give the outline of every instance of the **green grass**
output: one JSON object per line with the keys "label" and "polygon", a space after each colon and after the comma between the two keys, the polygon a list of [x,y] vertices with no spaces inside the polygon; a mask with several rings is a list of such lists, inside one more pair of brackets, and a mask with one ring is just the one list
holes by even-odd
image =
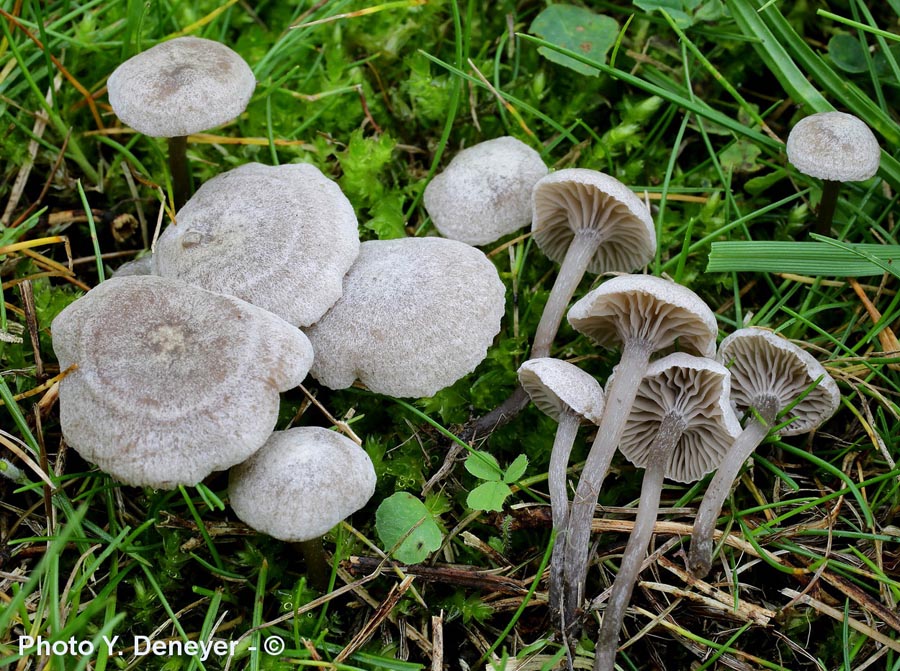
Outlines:
{"label": "green grass", "polygon": [[[335,560],[327,595],[309,588],[295,548],[248,530],[225,505],[227,478],[217,473],[198,487],[169,492],[119,486],[61,442],[57,404],[41,385],[59,373],[48,328],[55,314],[145,247],[142,228],[151,240],[170,187],[163,144],[122,128],[108,108],[104,81],[120,61],[161,40],[185,32],[230,43],[251,64],[259,82],[246,114],[188,146],[195,184],[251,160],[271,164],[311,161],[341,185],[357,209],[363,238],[435,234],[420,200],[425,184],[461,147],[509,133],[536,148],[552,168],[587,167],[607,171],[650,198],[660,247],[648,272],[667,274],[696,291],[715,309],[722,335],[748,324],[772,327],[812,351],[841,385],[842,409],[816,435],[768,441],[749,464],[718,524],[743,538],[740,548],[725,542],[710,578],[729,604],[777,610],[766,628],[699,604],[699,591],[670,572],[646,570],[642,578],[689,594],[636,589],[617,660],[623,669],[649,668],[661,658],[669,668],[851,669],[864,665],[900,671],[900,632],[891,618],[900,602],[900,353],[883,351],[883,335],[900,327],[896,262],[900,71],[896,28],[900,3],[707,1],[671,17],[621,1],[583,3],[616,19],[620,28],[606,62],[594,61],[530,34],[531,23],[548,2],[462,0],[274,3],[0,0],[0,171],[1,328],[23,342],[0,342],[0,455],[22,470],[28,481],[0,480],[0,669],[39,664],[32,648],[19,653],[20,636],[93,642],[93,657],[54,656],[51,669],[252,669],[328,667],[371,619],[399,577],[388,570],[377,576],[351,574],[345,560],[352,555],[378,556],[375,508],[399,489],[421,498],[443,532],[444,544],[428,562],[452,562],[505,575],[525,592],[510,594],[418,578],[368,639],[335,668],[408,671],[432,667],[433,617],[440,618],[446,667],[529,658],[534,669],[567,659],[542,603],[541,567],[552,544],[545,475],[556,425],[531,408],[480,446],[505,466],[524,453],[530,464],[499,515],[466,508],[467,495],[480,481],[457,464],[426,490],[463,422],[492,408],[510,392],[557,270],[529,240],[512,237],[486,248],[508,289],[507,316],[486,361],[471,375],[429,399],[395,403],[360,389],[333,392],[307,382],[331,417],[350,423],[374,461],[379,481],[374,501],[325,538]],[[843,188],[831,238],[809,237],[822,185],[787,165],[781,142],[802,114],[835,108],[858,114],[874,129],[883,149],[881,169],[873,180]],[[234,640],[236,656],[155,658],[132,648],[135,635],[181,641]],[[619,458],[601,496],[604,520],[630,520],[642,474]],[[553,351],[605,379],[616,360],[564,325]],[[589,597],[610,584],[627,537],[621,531],[596,534],[597,560],[589,575]],[[705,486],[666,484],[663,521],[688,524]],[[297,390],[284,394],[279,424],[331,425],[326,415]],[[837,33],[857,42],[862,71],[845,72],[828,48]],[[892,646],[786,594],[793,589],[882,634]],[[570,649],[576,667],[590,666],[597,615]],[[587,77],[548,60],[538,48],[563,53],[600,71]],[[688,538],[659,534],[654,544],[675,565]],[[882,317],[874,321],[846,280],[854,275]],[[27,324],[33,319],[46,375],[39,379]],[[26,316],[20,286],[31,279],[35,309]],[[586,433],[573,453],[573,482],[585,457]],[[134,231],[111,226],[122,213],[138,218]],[[272,636],[285,641],[279,657],[261,649]],[[103,636],[121,637],[109,656]]]}

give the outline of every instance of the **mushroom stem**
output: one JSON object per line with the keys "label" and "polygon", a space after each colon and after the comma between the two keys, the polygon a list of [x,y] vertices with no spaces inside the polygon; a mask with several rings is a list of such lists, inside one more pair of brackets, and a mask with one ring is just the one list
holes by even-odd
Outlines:
{"label": "mushroom stem", "polygon": [[824,180],[822,194],[818,210],[816,228],[816,233],[827,236],[830,235],[832,222],[836,206],[841,183],[837,181],[829,180]]}
{"label": "mushroom stem", "polygon": [[309,583],[312,587],[321,592],[325,592],[328,588],[331,571],[330,565],[325,554],[322,542],[322,536],[307,540],[295,543],[295,545],[301,552],[303,556],[307,571],[306,575]]}
{"label": "mushroom stem", "polygon": [[535,333],[530,358],[541,358],[549,355],[550,348],[559,328],[562,318],[602,239],[602,233],[597,228],[581,228],[575,234],[569,246]]}
{"label": "mushroom stem", "polygon": [[779,409],[776,397],[764,397],[755,405],[758,415],[753,417],[733,443],[717,470],[701,502],[692,530],[688,566],[692,574],[699,579],[707,575],[711,567],[713,550],[713,534],[718,517],[734,482],[744,463],[765,438],[775,421]]}
{"label": "mushroom stem", "polygon": [[168,153],[169,166],[172,179],[174,206],[176,211],[185,204],[190,196],[190,178],[186,153],[187,147],[187,136],[182,136],[168,138]]}
{"label": "mushroom stem", "polygon": [[564,557],[566,542],[566,527],[569,505],[566,484],[566,474],[570,455],[582,418],[571,410],[560,414],[557,431],[551,453],[548,475],[548,486],[550,494],[553,528],[557,533],[551,559],[549,593],[550,612],[559,613],[563,578]]}
{"label": "mushroom stem", "polygon": [[638,389],[648,367],[652,349],[649,341],[632,339],[625,342],[620,361],[609,383],[605,408],[596,436],[590,450],[569,511],[564,570],[565,579],[564,608],[564,621],[570,624],[574,622],[575,612],[582,602],[587,571],[591,524],[602,484],[621,437]]}
{"label": "mushroom stem", "polygon": [[604,612],[595,655],[594,671],[613,671],[618,640],[626,608],[630,600],[657,519],[662,486],[670,457],[686,427],[686,422],[679,416],[667,413],[660,425],[656,437],[650,446],[647,464],[643,479],[639,505],[634,527],[624,552],[620,568],[615,580]]}

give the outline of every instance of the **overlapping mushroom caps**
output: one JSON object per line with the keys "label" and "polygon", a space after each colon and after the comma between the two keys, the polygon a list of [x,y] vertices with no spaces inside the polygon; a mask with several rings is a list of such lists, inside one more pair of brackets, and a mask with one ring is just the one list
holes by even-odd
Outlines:
{"label": "overlapping mushroom caps", "polygon": [[516,138],[506,136],[480,143],[459,152],[442,172],[434,177],[424,191],[424,205],[436,228],[444,237],[473,245],[486,245],[529,224],[532,218],[531,194],[534,184],[547,173],[547,168],[539,154]]}
{"label": "overlapping mushroom caps", "polygon": [[212,291],[233,295],[272,312],[295,325],[306,326],[318,320],[341,296],[343,278],[360,251],[357,221],[353,208],[336,183],[324,176],[315,166],[304,164],[273,166],[251,163],[219,175],[205,183],[177,214],[177,225],[169,226],[157,241],[153,261],[156,274],[180,279]]}
{"label": "overlapping mushroom caps", "polygon": [[194,485],[214,471],[226,469],[248,458],[265,442],[276,425],[280,392],[300,384],[313,360],[310,342],[299,330],[270,313],[235,298],[214,294],[172,279],[149,276],[128,276],[105,281],[61,312],[52,322],[53,346],[62,368],[78,367],[61,382],[59,393],[61,428],[66,441],[84,457],[123,483],[169,489],[182,485]]}
{"label": "overlapping mushroom caps", "polygon": [[485,358],[488,347],[499,330],[504,308],[505,289],[494,266],[481,251],[459,242],[438,238],[403,238],[398,240],[370,241],[361,244],[359,256],[344,279],[342,297],[321,320],[306,331],[317,354],[311,372],[319,382],[332,389],[346,388],[358,380],[372,391],[398,397],[431,396],[473,370]]}
{"label": "overlapping mushroom caps", "polygon": [[785,426],[778,428],[777,435],[788,436],[802,434],[814,430],[834,414],[840,401],[840,394],[835,382],[820,363],[808,353],[781,337],[764,329],[751,327],[736,331],[723,340],[716,356],[719,361],[728,366],[732,374],[732,402],[740,413],[753,412],[744,429],[727,452],[705,494],[694,523],[688,567],[698,577],[706,576],[711,567],[715,523],[731,488],[743,464],[776,424],[780,414],[790,407]]}

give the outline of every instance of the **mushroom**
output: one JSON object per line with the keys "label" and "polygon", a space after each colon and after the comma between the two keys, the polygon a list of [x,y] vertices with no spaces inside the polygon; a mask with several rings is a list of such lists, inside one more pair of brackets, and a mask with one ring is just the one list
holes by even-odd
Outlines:
{"label": "mushroom", "polygon": [[696,577],[703,578],[711,569],[714,527],[725,500],[743,464],[774,427],[779,416],[789,408],[790,421],[776,428],[777,435],[786,436],[798,435],[812,431],[834,414],[840,401],[840,394],[836,384],[821,364],[806,352],[778,335],[760,328],[751,327],[736,331],[722,341],[716,358],[729,367],[732,374],[732,402],[740,413],[752,413],[750,419],[723,459],[704,496],[694,521],[688,567]]}
{"label": "mushroom", "polygon": [[818,212],[817,233],[828,236],[835,209],[840,183],[862,181],[871,178],[879,168],[881,152],[877,139],[867,125],[855,115],[833,111],[814,114],[801,119],[791,130],[786,145],[788,161],[802,173],[823,180],[823,190]]}
{"label": "mushroom", "polygon": [[196,484],[213,471],[224,470],[246,459],[268,439],[278,418],[279,393],[301,383],[314,356],[308,340],[299,330],[270,313],[235,298],[214,294],[173,279],[150,276],[128,276],[106,280],[62,311],[52,322],[53,346],[62,369],[77,367],[59,383],[60,424],[66,441],[85,458],[123,483],[167,489]]}
{"label": "mushroom", "polygon": [[372,391],[397,397],[418,397],[431,396],[473,370],[483,360],[494,337],[499,331],[504,308],[505,289],[494,266],[480,250],[460,242],[433,237],[367,241],[361,244],[359,256],[344,279],[342,296],[323,318],[306,331],[317,353],[310,374],[331,390],[349,387],[357,379]]}
{"label": "mushroom", "polygon": [[557,534],[551,560],[549,599],[552,612],[561,613],[560,604],[565,546],[565,529],[568,516],[569,499],[567,494],[566,475],[570,454],[580,425],[588,423],[599,424],[603,409],[603,391],[596,379],[573,364],[551,358],[527,360],[518,370],[518,380],[537,408],[558,422],[558,428],[551,452],[548,476],[548,481],[554,530]]}
{"label": "mushroom", "polygon": [[168,138],[170,171],[172,175],[175,207],[180,208],[190,194],[189,177],[186,155],[187,135],[209,129],[232,120],[245,110],[256,85],[255,77],[247,63],[233,50],[215,41],[193,37],[180,37],[159,44],[125,61],[110,76],[107,83],[109,102],[118,119],[147,136]]}
{"label": "mushroom", "polygon": [[152,266],[152,253],[149,253],[139,258],[128,261],[119,266],[113,274],[114,277],[137,276],[150,275],[154,274]]}
{"label": "mushroom", "polygon": [[357,220],[352,206],[337,184],[311,164],[266,165],[250,163],[219,175],[204,183],[177,214],[177,225],[169,226],[156,242],[153,265],[157,274],[180,279],[208,290],[235,296],[274,313],[292,324],[306,327],[318,320],[341,296],[343,278],[360,251]]}
{"label": "mushroom", "polygon": [[715,468],[742,427],[729,402],[729,371],[713,360],[675,352],[651,364],[641,382],[618,447],[629,461],[645,470],[634,528],[628,542],[604,612],[595,655],[594,671],[613,671],[619,633],[657,518],[662,485],[665,478],[681,482],[695,482]]}
{"label": "mushroom", "polygon": [[623,275],[609,280],[578,301],[568,313],[568,321],[578,331],[585,334],[602,347],[622,346],[621,359],[607,385],[605,410],[595,440],[590,449],[570,510],[564,572],[567,585],[565,594],[566,622],[574,622],[574,611],[582,602],[587,566],[591,522],[602,483],[622,434],[638,389],[654,353],[671,347],[677,341],[680,349],[702,356],[714,355],[717,330],[715,317],[710,309],[695,293],[684,287],[660,278],[640,275]]}
{"label": "mushroom", "polygon": [[443,172],[433,178],[424,191],[424,205],[435,226],[442,236],[472,245],[486,245],[529,224],[532,218],[531,194],[534,184],[547,173],[547,168],[538,153],[516,138],[506,136],[480,143],[458,152]]}
{"label": "mushroom", "polygon": [[338,433],[319,427],[299,427],[283,431],[276,431],[256,453],[243,463],[230,469],[228,490],[231,507],[239,518],[252,528],[280,540],[298,543],[305,556],[312,583],[319,587],[327,587],[327,567],[321,545],[321,537],[337,524],[365,505],[374,493],[376,482],[375,470],[369,455],[353,441]]}

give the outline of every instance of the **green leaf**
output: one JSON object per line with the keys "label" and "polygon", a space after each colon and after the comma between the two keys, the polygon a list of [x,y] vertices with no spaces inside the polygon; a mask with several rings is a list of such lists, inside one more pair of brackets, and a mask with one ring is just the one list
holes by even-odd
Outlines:
{"label": "green leaf", "polygon": [[403,213],[403,204],[401,195],[395,192],[387,195],[373,206],[371,210],[372,218],[364,224],[365,228],[369,229],[375,232],[379,240],[393,239],[406,237],[405,224]]}
{"label": "green leaf", "polygon": [[396,142],[387,132],[378,137],[365,138],[361,130],[356,130],[352,135],[346,150],[338,155],[343,175],[340,180],[340,186],[347,196],[356,207],[377,205],[381,199],[385,189],[379,178],[390,160]]}
{"label": "green leaf", "polygon": [[510,465],[507,469],[503,477],[503,481],[508,484],[518,481],[525,474],[528,464],[528,457],[524,454],[520,454]]}
{"label": "green leaf", "polygon": [[441,530],[423,502],[407,492],[398,492],[383,501],[376,511],[376,531],[383,546],[397,560],[407,564],[421,563],[432,552],[440,547],[442,540]]}
{"label": "green leaf", "polygon": [[502,482],[491,481],[483,483],[471,491],[467,498],[467,506],[473,510],[492,511],[502,511],[503,505],[506,499],[512,492],[509,486]]}
{"label": "green leaf", "polygon": [[898,274],[896,259],[900,258],[900,246],[863,243],[836,247],[832,244],[820,242],[732,241],[712,243],[707,272],[720,272],[743,271],[793,273],[812,276],[856,277],[881,275],[886,271]]}
{"label": "green leaf", "polygon": [[763,151],[758,146],[745,139],[740,139],[732,144],[720,153],[721,166],[731,172],[740,173],[749,173],[757,171],[763,167],[757,160]]}
{"label": "green leaf", "polygon": [[465,467],[467,471],[476,477],[482,480],[497,481],[501,480],[503,473],[496,458],[488,452],[473,450],[466,459],[465,463]]}
{"label": "green leaf", "polygon": [[829,56],[836,67],[846,72],[856,74],[866,72],[868,68],[867,59],[859,40],[846,33],[840,33],[833,36],[828,42],[828,52]]}
{"label": "green leaf", "polygon": [[[548,41],[602,63],[606,63],[606,54],[615,42],[619,31],[619,24],[612,18],[597,14],[585,8],[562,4],[555,4],[544,9],[531,24],[530,31]],[[559,53],[542,47],[538,51],[547,59],[585,75],[597,76],[598,70]]]}
{"label": "green leaf", "polygon": [[679,27],[686,28],[693,24],[694,20],[691,14],[686,11],[688,5],[693,5],[692,9],[699,3],[695,1],[693,2],[688,2],[681,0],[634,0],[634,4],[645,11],[650,12],[654,10],[662,10],[669,14]]}

